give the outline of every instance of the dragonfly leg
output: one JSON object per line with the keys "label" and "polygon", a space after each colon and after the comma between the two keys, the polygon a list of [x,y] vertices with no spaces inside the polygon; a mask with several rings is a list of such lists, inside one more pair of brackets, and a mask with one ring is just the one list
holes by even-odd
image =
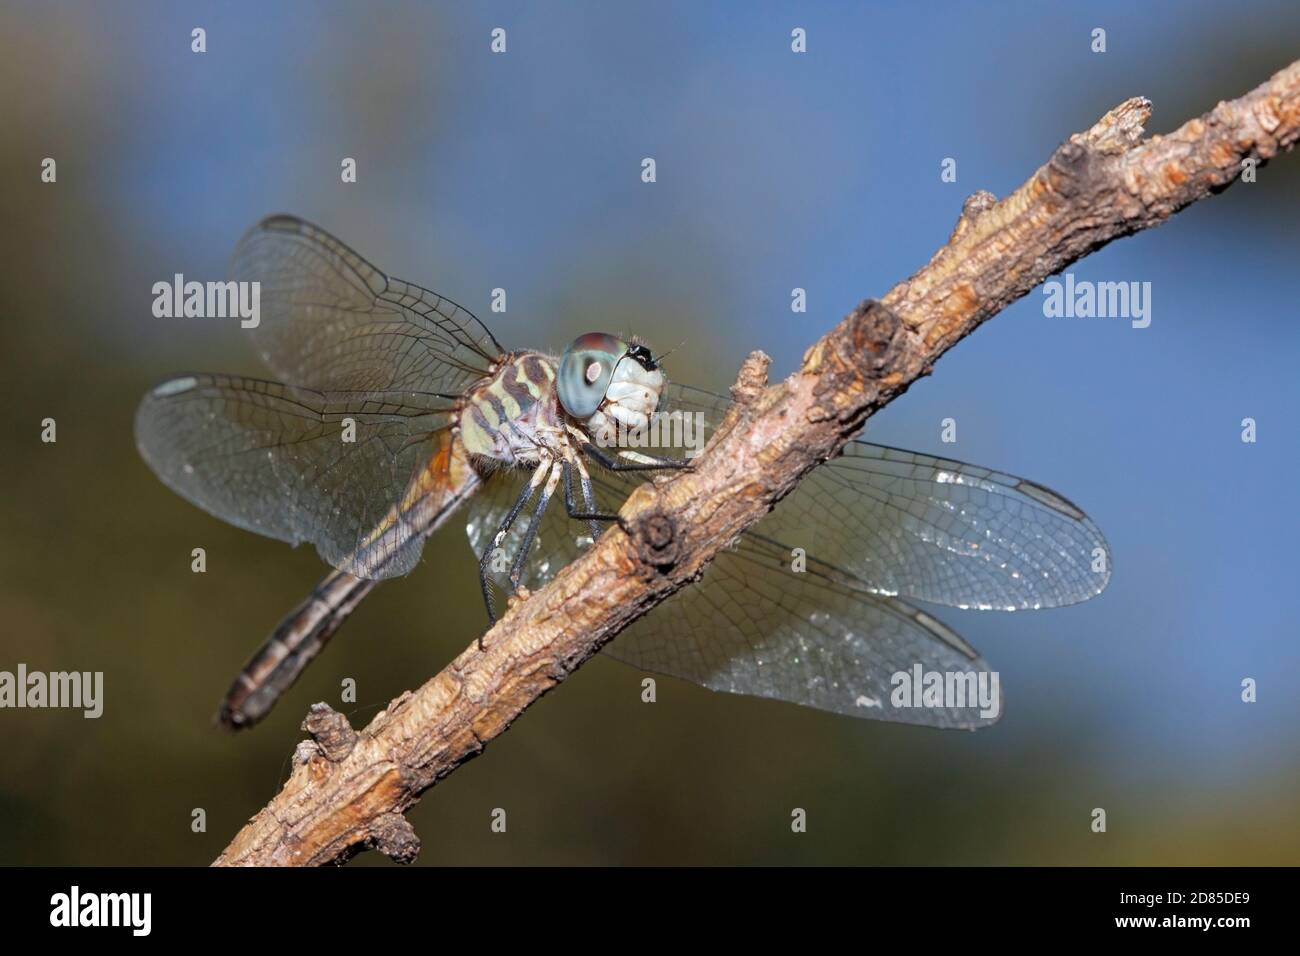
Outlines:
{"label": "dragonfly leg", "polygon": [[[489,621],[489,628],[495,623],[496,617],[492,602],[488,573],[495,556],[518,515],[528,503],[550,468],[549,462],[544,462],[535,472],[495,533],[480,559],[479,568],[479,581]],[[479,636],[479,649],[483,650],[482,635]]]}
{"label": "dragonfly leg", "polygon": [[510,581],[513,589],[518,590],[522,576],[524,565],[535,541],[545,511],[553,495],[561,474],[561,462],[556,462],[551,466],[549,477],[544,487],[525,533],[524,539],[515,557],[510,573]]}
{"label": "dragonfly leg", "polygon": [[597,462],[610,471],[639,471],[681,469],[691,468],[691,462],[686,459],[676,459],[635,452],[640,458],[648,459],[644,462],[620,456],[626,454],[622,450],[613,456],[607,455],[592,443],[586,443],[583,447],[583,451]]}
{"label": "dragonfly leg", "polygon": [[565,460],[563,468],[564,491],[566,511],[570,517],[576,520],[588,520],[593,542],[601,535],[600,521],[617,521],[618,515],[614,513],[600,512],[595,509],[594,498],[590,478],[578,460],[579,476],[584,502],[584,509],[580,511],[574,498],[572,476],[573,464]]}

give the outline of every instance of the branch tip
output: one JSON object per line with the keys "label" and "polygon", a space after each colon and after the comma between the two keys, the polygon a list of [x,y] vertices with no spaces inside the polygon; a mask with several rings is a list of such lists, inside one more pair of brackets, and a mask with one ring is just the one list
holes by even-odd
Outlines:
{"label": "branch tip", "polygon": [[1144,124],[1152,117],[1153,103],[1144,97],[1133,97],[1113,108],[1086,132],[1072,136],[1071,140],[1108,154],[1123,152],[1140,143],[1144,132]]}

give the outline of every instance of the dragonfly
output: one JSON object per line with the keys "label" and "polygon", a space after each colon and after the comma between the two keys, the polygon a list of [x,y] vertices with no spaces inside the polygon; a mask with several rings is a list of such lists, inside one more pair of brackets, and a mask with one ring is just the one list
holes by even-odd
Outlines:
{"label": "dragonfly", "polygon": [[[210,514],[241,528],[295,545],[309,542],[332,569],[248,660],[221,704],[217,720],[231,729],[249,727],[265,716],[377,583],[413,571],[431,534],[460,514],[475,554],[489,624],[500,601],[540,587],[599,537],[633,488],[656,473],[686,467],[731,404],[725,396],[668,380],[659,358],[639,338],[588,332],[557,356],[534,350],[506,350],[474,314],[441,295],[389,276],[323,229],[296,217],[279,215],[262,220],[239,241],[231,265],[234,280],[260,283],[261,321],[249,333],[272,378],[193,373],[173,376],[146,393],[134,421],[138,452],[166,486]],[[953,687],[991,672],[977,650],[917,603],[1003,611],[1067,606],[1097,596],[1110,580],[1109,550],[1095,523],[1070,501],[1040,484],[950,459],[852,440],[710,564],[701,578],[625,629],[601,652],[646,672],[674,676],[712,690],[782,700],[844,715],[948,728],[985,727],[991,710],[945,696],[902,700],[934,675]],[[653,453],[643,447],[647,424],[675,413],[700,426],[693,440],[664,428]]]}

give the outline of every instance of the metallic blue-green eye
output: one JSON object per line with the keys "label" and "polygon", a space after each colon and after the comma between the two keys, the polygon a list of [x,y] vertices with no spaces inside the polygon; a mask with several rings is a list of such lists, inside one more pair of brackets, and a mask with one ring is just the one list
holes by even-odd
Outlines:
{"label": "metallic blue-green eye", "polygon": [[604,398],[616,365],[629,350],[628,344],[611,335],[603,333],[587,333],[575,340],[563,354],[557,377],[557,395],[566,412],[574,418],[585,420],[595,413]]}

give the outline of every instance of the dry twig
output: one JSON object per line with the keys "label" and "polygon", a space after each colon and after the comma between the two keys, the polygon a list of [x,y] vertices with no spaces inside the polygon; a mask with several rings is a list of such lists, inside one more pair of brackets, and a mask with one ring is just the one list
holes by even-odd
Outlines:
{"label": "dry twig", "polygon": [[1086,132],[1071,137],[1020,188],[1000,202],[984,191],[969,197],[948,243],[915,275],[891,289],[880,302],[865,301],[807,351],[801,369],[782,383],[766,385],[767,357],[755,352],[744,364],[733,390],[734,405],[693,470],[640,487],[621,510],[629,534],[614,526],[585,554],[529,599],[516,605],[486,636],[484,652],[474,643],[426,685],[398,697],[360,733],[323,705],[316,705],[305,727],[316,739],[300,746],[292,775],[279,794],[245,826],[217,860],[217,865],[318,865],[342,860],[372,846],[402,861],[413,859],[420,845],[403,814],[422,793],[469,758],[631,622],[696,578],[715,555],[771,509],[811,468],[837,454],[870,415],[903,392],[955,343],[1043,280],[1111,240],[1157,225],[1185,206],[1233,183],[1247,158],[1263,162],[1294,144],[1300,132],[1300,65],[1297,61],[1245,96],[1225,103],[1167,136],[1141,140],[1151,106],[1144,98],[1123,102]]}

